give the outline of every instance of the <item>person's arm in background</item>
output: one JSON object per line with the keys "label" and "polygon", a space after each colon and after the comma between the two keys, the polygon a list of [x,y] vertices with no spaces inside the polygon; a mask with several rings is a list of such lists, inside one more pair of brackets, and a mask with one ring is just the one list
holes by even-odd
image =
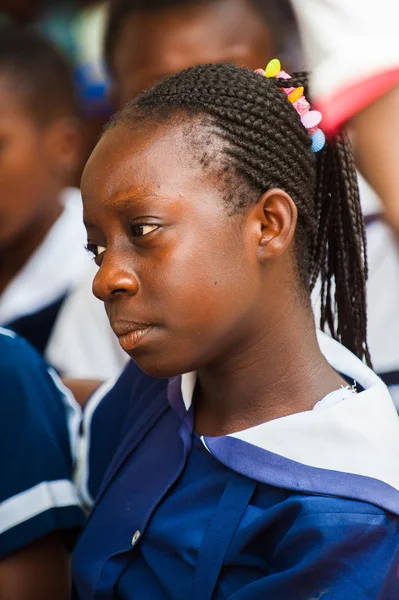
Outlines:
{"label": "person's arm in background", "polygon": [[0,599],[5,600],[68,600],[70,596],[70,557],[61,536],[57,534],[51,534],[27,546],[14,552],[0,560]]}
{"label": "person's arm in background", "polygon": [[307,65],[312,71],[312,94],[315,105],[323,114],[322,128],[327,134],[332,133],[345,123],[350,125],[353,135],[355,154],[359,169],[380,197],[385,207],[386,217],[399,236],[399,41],[397,30],[399,19],[399,3],[395,0],[333,0],[291,0],[298,22]]}
{"label": "person's arm in background", "polygon": [[359,169],[382,200],[384,205],[386,218],[399,239],[399,85],[365,108],[352,118],[350,123],[353,130],[353,136],[352,140],[354,147],[357,165]]}
{"label": "person's arm in background", "polygon": [[55,374],[25,341],[4,329],[0,329],[0,446],[1,466],[0,491],[0,600],[68,600],[70,592],[70,552],[77,535],[85,520],[76,489],[71,480],[75,457],[75,447],[81,415],[79,407]]}
{"label": "person's arm in background", "polygon": [[94,393],[105,381],[86,379],[75,379],[67,377],[62,377],[63,382],[71,391],[76,400],[82,409],[86,406],[87,402]]}

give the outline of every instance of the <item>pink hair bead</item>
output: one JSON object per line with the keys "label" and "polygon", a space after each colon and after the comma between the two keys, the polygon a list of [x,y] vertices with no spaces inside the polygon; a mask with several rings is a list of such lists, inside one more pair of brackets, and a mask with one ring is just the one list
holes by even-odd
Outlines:
{"label": "pink hair bead", "polygon": [[291,79],[291,76],[287,73],[284,71],[282,70],[275,76],[280,79],[284,79],[286,80]]}
{"label": "pink hair bead", "polygon": [[296,110],[301,117],[307,113],[308,113],[310,109],[310,105],[305,96],[303,96],[296,101],[298,102],[295,102],[294,106]]}
{"label": "pink hair bead", "polygon": [[301,118],[302,123],[306,129],[310,130],[317,127],[320,123],[322,119],[322,116],[320,112],[316,110],[311,110],[302,115]]}
{"label": "pink hair bead", "polygon": [[289,94],[293,92],[296,88],[295,87],[291,87],[289,88],[281,88],[284,93],[288,96],[289,96]]}

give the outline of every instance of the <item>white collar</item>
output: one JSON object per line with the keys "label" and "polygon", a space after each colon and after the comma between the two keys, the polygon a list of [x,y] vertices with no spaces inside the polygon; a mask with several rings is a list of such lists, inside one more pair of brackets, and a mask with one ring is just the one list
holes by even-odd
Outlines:
{"label": "white collar", "polygon": [[61,199],[64,204],[64,210],[52,227],[41,244],[0,296],[0,324],[7,324],[23,316],[32,314],[53,303],[65,294],[83,275],[90,259],[84,248],[86,237],[85,229],[83,225],[82,206],[79,189],[69,188],[63,192]]}
{"label": "white collar", "polygon": [[[281,480],[286,486],[316,493],[328,493],[333,495],[343,481],[343,491],[337,491],[338,495],[365,499],[376,504],[382,504],[376,497],[393,493],[394,501],[389,500],[389,509],[399,512],[399,462],[399,419],[387,388],[377,375],[348,350],[324,333],[318,332],[318,340],[321,351],[333,368],[359,383],[365,390],[357,394],[345,394],[341,402],[318,406],[319,410],[306,411],[270,421],[240,432],[218,438],[203,437],[203,443],[210,452],[230,467],[249,476],[253,465],[258,464],[258,470],[251,475],[271,483]],[[182,400],[186,410],[190,409],[195,382],[195,373],[182,376],[181,389]],[[374,488],[365,498],[361,489]],[[376,491],[374,485],[377,481],[384,486]],[[259,450],[266,453],[259,455]],[[335,481],[335,476],[341,479]]]}

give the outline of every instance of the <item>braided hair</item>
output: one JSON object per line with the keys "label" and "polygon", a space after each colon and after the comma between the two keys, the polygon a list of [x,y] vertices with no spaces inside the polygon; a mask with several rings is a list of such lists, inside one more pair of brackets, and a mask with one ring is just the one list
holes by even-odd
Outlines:
{"label": "braided hair", "polygon": [[[298,208],[298,219],[295,237],[296,260],[300,277],[310,293],[320,277],[321,283],[321,329],[329,328],[332,335],[370,365],[370,358],[366,340],[366,291],[367,269],[365,233],[353,156],[346,134],[342,133],[316,154],[311,151],[311,140],[296,111],[280,87],[304,86],[305,94],[309,97],[307,73],[297,73],[289,80],[263,77],[247,69],[225,64],[196,66],[169,77],[137,98],[117,115],[110,126],[122,120],[126,123],[148,118],[152,121],[164,121],[179,115],[204,118],[200,122],[210,135],[218,138],[215,151],[230,169],[230,176],[224,181],[230,188],[227,195],[234,211],[242,210],[244,203],[255,202],[266,190],[280,188],[290,195]],[[242,193],[244,184],[248,193]]]}

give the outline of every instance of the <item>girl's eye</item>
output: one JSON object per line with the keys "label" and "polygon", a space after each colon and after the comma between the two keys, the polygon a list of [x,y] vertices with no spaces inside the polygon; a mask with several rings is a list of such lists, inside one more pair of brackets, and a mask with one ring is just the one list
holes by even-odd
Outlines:
{"label": "girl's eye", "polygon": [[93,254],[96,259],[98,257],[105,252],[106,248],[103,246],[88,243],[86,247],[86,249],[89,253]]}
{"label": "girl's eye", "polygon": [[132,236],[135,237],[143,237],[156,230],[159,228],[159,225],[151,224],[132,224],[131,227]]}

